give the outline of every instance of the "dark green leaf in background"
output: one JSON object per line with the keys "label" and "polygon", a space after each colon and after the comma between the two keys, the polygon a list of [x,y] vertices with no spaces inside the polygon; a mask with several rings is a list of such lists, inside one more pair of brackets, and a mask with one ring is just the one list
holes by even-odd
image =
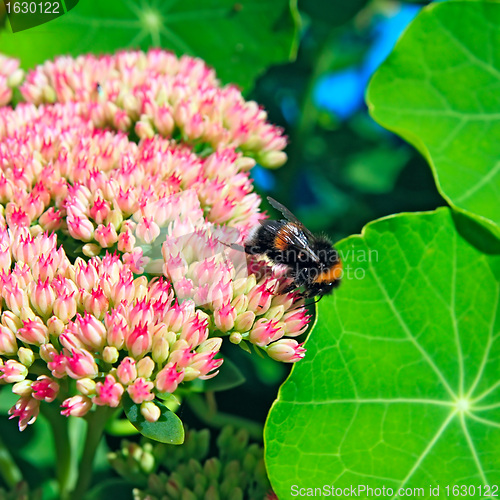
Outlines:
{"label": "dark green leaf in background", "polygon": [[367,100],[372,116],[385,127],[397,133],[414,145],[428,160],[433,170],[439,190],[452,206],[475,217],[499,237],[500,229],[500,3],[484,1],[449,1],[433,4],[423,9],[407,30],[391,54],[374,76],[368,89]]}
{"label": "dark green leaf in background", "polygon": [[157,422],[150,422],[146,421],[140,412],[140,405],[133,402],[128,394],[124,394],[122,401],[126,416],[142,435],[156,441],[169,444],[182,444],[184,440],[184,428],[182,422],[179,417],[165,406],[157,401],[153,402],[161,409],[161,415]]}
{"label": "dark green leaf in background", "polygon": [[0,33],[0,51],[21,59],[23,67],[28,68],[61,54],[77,55],[88,52],[98,53],[113,52],[119,49],[161,47],[183,54],[201,57],[216,70],[219,77],[225,83],[234,82],[246,90],[252,87],[254,79],[270,65],[288,61],[295,55],[298,15],[294,0],[236,0],[145,0],[140,2],[132,0],[81,0],[70,12],[51,22],[24,32],[12,34],[4,31]]}
{"label": "dark green leaf in background", "polygon": [[291,498],[291,486],[310,487],[364,485],[397,489],[401,487],[425,488],[425,498],[430,498],[428,485],[441,485],[439,498],[447,498],[444,485],[491,485],[500,483],[500,319],[498,312],[500,285],[500,257],[484,255],[457,232],[450,210],[443,208],[435,212],[392,216],[369,224],[360,236],[351,236],[337,245],[343,257],[347,276],[333,297],[323,299],[319,305],[319,321],[306,345],[308,351],[305,359],[294,367],[269,415],[265,433],[267,466],[272,485],[279,498]]}

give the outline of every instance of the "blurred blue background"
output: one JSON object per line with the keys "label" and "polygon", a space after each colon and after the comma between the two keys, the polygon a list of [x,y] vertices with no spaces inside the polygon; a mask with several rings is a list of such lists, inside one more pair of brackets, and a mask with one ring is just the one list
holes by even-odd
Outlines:
{"label": "blurred blue background", "polygon": [[389,54],[403,31],[427,2],[408,2],[384,0],[365,1],[353,0],[346,8],[344,2],[332,1],[327,3],[317,0],[298,2],[303,21],[298,59],[293,63],[273,68],[260,79],[251,97],[261,103],[269,112],[271,121],[284,127],[290,142],[288,149],[289,161],[281,170],[271,171],[256,166],[253,173],[257,189],[261,194],[273,196],[289,207],[313,231],[327,232],[334,240],[360,231],[364,224],[379,217],[397,212],[432,209],[444,203],[437,191],[428,165],[413,148],[379,126],[370,118],[364,100],[365,91],[372,75]]}

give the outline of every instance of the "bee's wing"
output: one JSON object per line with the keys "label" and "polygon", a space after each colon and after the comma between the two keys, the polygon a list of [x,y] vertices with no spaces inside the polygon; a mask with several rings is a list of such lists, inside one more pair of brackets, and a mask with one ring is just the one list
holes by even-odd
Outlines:
{"label": "bee's wing", "polygon": [[300,229],[312,240],[316,239],[312,233],[311,233],[293,213],[280,203],[268,196],[267,198],[270,204],[276,209],[281,212],[284,217],[289,221],[295,224],[300,227]]}
{"label": "bee's wing", "polygon": [[315,262],[319,261],[318,256],[314,253],[310,247],[310,242],[308,237],[303,230],[303,226],[293,222],[288,223],[281,221],[265,220],[260,223],[267,231],[273,235],[274,239],[274,244],[279,250],[294,249],[307,255]]}

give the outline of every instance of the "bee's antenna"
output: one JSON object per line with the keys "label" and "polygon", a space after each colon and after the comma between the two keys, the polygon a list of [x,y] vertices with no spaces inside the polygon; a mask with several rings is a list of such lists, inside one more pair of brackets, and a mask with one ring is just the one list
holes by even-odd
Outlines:
{"label": "bee's antenna", "polygon": [[218,242],[225,246],[238,251],[245,252],[245,250],[244,246],[236,244],[237,243],[227,243],[219,239],[217,239]]}

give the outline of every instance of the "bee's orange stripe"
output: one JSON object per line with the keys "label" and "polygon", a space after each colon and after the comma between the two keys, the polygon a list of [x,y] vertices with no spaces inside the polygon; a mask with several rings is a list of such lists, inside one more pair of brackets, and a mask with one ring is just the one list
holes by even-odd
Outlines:
{"label": "bee's orange stripe", "polygon": [[274,240],[274,246],[278,249],[284,251],[289,247],[288,243],[284,236],[284,232],[286,235],[287,231],[286,226],[283,226],[277,233]]}
{"label": "bee's orange stripe", "polygon": [[340,279],[342,274],[342,263],[339,261],[330,268],[319,275],[313,282],[320,283],[327,283],[336,281]]}

